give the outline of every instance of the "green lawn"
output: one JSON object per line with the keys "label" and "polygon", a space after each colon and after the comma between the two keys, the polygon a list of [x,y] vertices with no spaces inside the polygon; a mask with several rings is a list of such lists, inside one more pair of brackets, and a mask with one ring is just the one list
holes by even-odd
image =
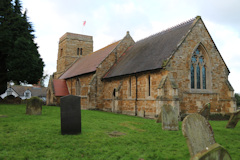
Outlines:
{"label": "green lawn", "polygon": [[[137,160],[141,159],[148,160],[165,159],[188,160],[190,157],[186,141],[182,134],[181,127],[181,122],[179,123],[180,131],[162,131],[161,124],[157,124],[154,120],[105,112],[84,110],[82,112],[82,133],[78,135],[61,135],[60,120],[60,107],[44,106],[42,115],[38,116],[30,116],[25,114],[25,105],[0,105],[0,159],[91,159],[96,160],[100,159],[104,160],[108,159],[112,160],[119,159],[130,159]],[[216,141],[228,150],[233,160],[239,159],[240,155],[240,124],[234,129],[225,129],[227,121],[210,121],[215,134]],[[120,136],[115,136],[110,133],[120,132]],[[3,117],[4,114],[8,117]]]}

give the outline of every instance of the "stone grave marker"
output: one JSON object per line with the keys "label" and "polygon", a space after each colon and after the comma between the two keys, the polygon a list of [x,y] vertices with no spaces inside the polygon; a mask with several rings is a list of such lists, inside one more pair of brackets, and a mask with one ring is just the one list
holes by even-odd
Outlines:
{"label": "stone grave marker", "polygon": [[208,120],[210,115],[210,110],[211,106],[210,103],[205,104],[204,106],[198,113],[204,117]]}
{"label": "stone grave marker", "polygon": [[156,123],[161,123],[162,122],[161,111],[160,113],[157,117],[156,119]]}
{"label": "stone grave marker", "polygon": [[43,103],[41,99],[37,97],[34,97],[30,98],[28,101],[27,99],[26,110],[26,114],[31,115],[41,115],[42,113],[42,105]]}
{"label": "stone grave marker", "polygon": [[81,112],[80,97],[71,95],[67,95],[69,96],[62,97],[60,100],[61,116],[61,134],[77,134],[81,133]]}
{"label": "stone grave marker", "polygon": [[162,129],[165,130],[179,130],[178,117],[178,108],[170,105],[163,105],[161,109],[162,125]]}
{"label": "stone grave marker", "polygon": [[206,160],[210,159],[219,160],[231,160],[231,158],[228,152],[221,146],[215,142],[214,135],[213,131],[210,124],[209,123],[204,117],[199,114],[191,114],[186,117],[183,121],[182,126],[182,130],[183,134],[187,141],[188,146],[191,157],[192,160]]}
{"label": "stone grave marker", "polygon": [[235,127],[240,119],[240,110],[237,111],[232,113],[229,120],[227,125],[226,128],[235,128]]}
{"label": "stone grave marker", "polygon": [[145,112],[142,108],[138,113],[138,116],[141,117],[145,117]]}

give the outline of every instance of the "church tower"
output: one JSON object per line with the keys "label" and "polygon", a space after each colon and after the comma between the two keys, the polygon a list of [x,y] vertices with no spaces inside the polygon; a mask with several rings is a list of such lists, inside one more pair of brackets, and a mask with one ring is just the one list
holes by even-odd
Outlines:
{"label": "church tower", "polygon": [[93,52],[93,40],[92,36],[88,36],[84,35],[71,33],[67,32],[60,38],[59,43],[58,55],[57,62],[57,71],[54,78],[59,78],[70,65],[77,59],[87,55]]}

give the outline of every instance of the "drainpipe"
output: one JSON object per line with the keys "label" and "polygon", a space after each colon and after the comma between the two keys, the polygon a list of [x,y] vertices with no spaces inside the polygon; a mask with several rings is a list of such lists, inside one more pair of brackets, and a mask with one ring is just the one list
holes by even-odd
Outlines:
{"label": "drainpipe", "polygon": [[138,111],[137,102],[138,98],[137,94],[138,90],[137,85],[137,75],[135,73],[136,85],[136,92],[135,105],[135,116],[137,116],[137,109]]}

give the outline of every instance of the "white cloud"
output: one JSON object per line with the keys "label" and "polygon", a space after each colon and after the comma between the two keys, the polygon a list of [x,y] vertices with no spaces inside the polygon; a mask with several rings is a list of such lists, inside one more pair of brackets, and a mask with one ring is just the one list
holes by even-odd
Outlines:
{"label": "white cloud", "polygon": [[[87,0],[89,1],[70,0],[66,1],[62,0],[22,0],[23,4],[23,9],[27,8],[30,22],[32,22],[35,30],[36,40],[38,44],[40,53],[46,65],[45,72],[51,72],[56,71],[56,64],[59,38],[66,32],[70,32],[89,35],[93,36],[94,42],[94,50],[99,49],[115,41],[123,38],[128,30],[136,42],[137,41],[185,21],[198,15],[202,16],[205,23],[211,34],[213,39],[231,72],[229,79],[236,91],[240,92],[238,81],[240,77],[238,61],[239,57],[238,46],[240,43],[240,15],[240,10],[238,9],[240,5],[240,1],[236,0],[230,0],[210,1],[204,0],[200,1],[192,0],[184,0],[180,1],[172,0],[150,0],[146,1],[142,0],[123,0],[109,1],[105,0],[99,1]],[[85,19],[87,21],[86,26],[83,28],[82,24]]]}
{"label": "white cloud", "polygon": [[240,93],[240,87],[239,83],[240,77],[240,69],[239,71],[240,65],[239,61],[240,59],[239,46],[240,42],[240,38],[238,34],[239,33],[234,30],[232,30],[227,26],[222,25],[207,21],[205,21],[205,22],[210,33],[218,49],[224,60],[230,71],[229,80],[231,83],[236,92]]}

